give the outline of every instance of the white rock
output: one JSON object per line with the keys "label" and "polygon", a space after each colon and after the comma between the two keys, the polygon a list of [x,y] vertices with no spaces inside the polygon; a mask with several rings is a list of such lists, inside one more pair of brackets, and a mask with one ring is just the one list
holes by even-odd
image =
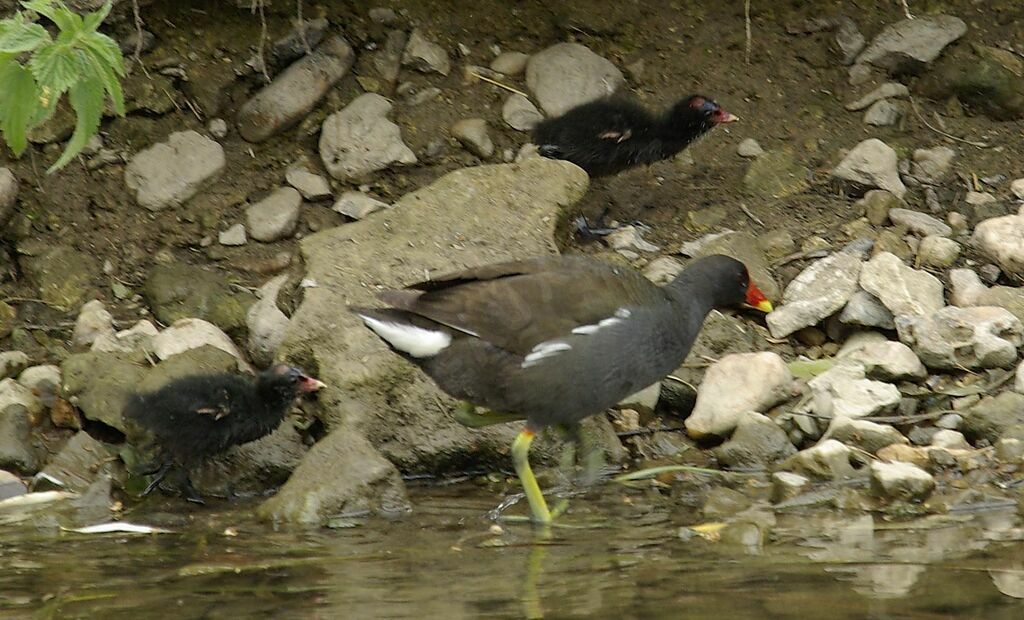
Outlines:
{"label": "white rock", "polygon": [[512,94],[506,99],[502,109],[502,117],[509,126],[519,131],[530,131],[539,123],[543,120],[543,116],[532,103],[524,96],[517,94]]}
{"label": "white rock", "polygon": [[282,187],[275,190],[264,199],[249,207],[246,211],[247,226],[248,234],[254,239],[264,242],[273,242],[290,236],[295,232],[301,211],[302,197],[298,191],[291,187]]}
{"label": "white rock", "polygon": [[880,140],[874,138],[863,141],[855,146],[832,172],[832,177],[867,188],[878,188],[887,190],[899,198],[905,195],[906,189],[899,177],[896,152],[890,147]]}
{"label": "white rock", "polygon": [[105,334],[98,337],[92,344],[90,351],[109,352],[113,353],[122,352],[129,353],[137,351],[152,351],[152,341],[159,332],[155,325],[147,320],[141,320],[128,329],[122,330],[112,335]]}
{"label": "white rock", "polygon": [[896,255],[883,251],[864,264],[860,274],[860,284],[865,290],[874,295],[896,316],[905,315],[919,316],[928,314],[943,307],[943,285],[938,279],[926,272],[913,269],[904,264]]}
{"label": "white rock", "polygon": [[355,220],[359,220],[373,213],[390,207],[391,206],[372,197],[360,192],[348,191],[343,193],[333,205],[332,210]]}
{"label": "white rock", "polygon": [[858,289],[847,302],[839,316],[840,321],[847,324],[886,329],[895,329],[894,316],[875,296],[862,289]]}
{"label": "white rock", "polygon": [[940,269],[944,269],[952,266],[960,256],[961,248],[960,244],[946,237],[931,235],[921,240],[917,253],[917,259],[920,265]]}
{"label": "white rock", "polygon": [[605,241],[612,249],[621,250],[636,250],[646,252],[655,252],[660,250],[659,247],[644,240],[640,232],[635,226],[629,225],[619,228],[605,237]]}
{"label": "white rock", "polygon": [[660,381],[626,397],[616,404],[621,408],[628,408],[639,409],[645,411],[654,411],[660,397],[661,385]]}
{"label": "white rock", "polygon": [[221,245],[228,246],[241,246],[247,244],[247,239],[245,225],[238,223],[225,230],[218,233],[218,241]]}
{"label": "white rock", "polygon": [[494,145],[488,133],[486,120],[479,118],[461,119],[451,126],[451,134],[466,148],[471,152],[481,158],[487,158],[494,154]]}
{"label": "white rock", "polygon": [[873,461],[871,465],[871,472],[872,488],[881,496],[890,499],[898,499],[912,501],[920,501],[925,499],[932,493],[936,484],[934,478],[924,470],[910,463]]}
{"label": "white rock", "polygon": [[1016,392],[1024,393],[1024,361],[1018,367],[1016,372],[1015,379],[1015,384],[1014,388]]}
{"label": "white rock", "polygon": [[968,205],[977,206],[999,202],[998,201],[995,196],[988,192],[968,191],[963,199]]}
{"label": "white rock", "polygon": [[227,136],[228,132],[228,123],[223,119],[219,118],[215,118],[210,120],[207,126],[207,130],[214,138],[221,139]]}
{"label": "white rock", "polygon": [[928,63],[935,59],[948,44],[962,36],[968,30],[965,22],[957,17],[945,15],[919,15],[914,19],[906,19],[887,26],[873,40],[857,59],[857,64],[870,64],[894,72],[905,71],[918,72]]}
{"label": "white rock", "polygon": [[901,225],[905,225],[910,231],[922,236],[927,236],[931,235],[947,237],[952,233],[951,227],[931,215],[907,209],[899,208],[893,208],[889,210],[889,218],[894,224]]}
{"label": "white rock", "polygon": [[950,301],[954,306],[967,307],[977,305],[978,299],[987,289],[976,272],[969,268],[951,269],[949,276],[951,288]]}
{"label": "white rock", "polygon": [[772,488],[771,501],[777,504],[781,502],[793,498],[805,491],[812,481],[805,476],[791,472],[776,472],[772,474]]}
{"label": "white rock", "polygon": [[787,462],[790,467],[800,473],[816,478],[833,480],[852,477],[856,474],[851,462],[852,452],[850,448],[842,443],[833,439],[826,439],[813,447],[800,451]]}
{"label": "white rock", "polygon": [[927,183],[939,183],[948,177],[952,164],[956,157],[956,152],[948,146],[939,146],[928,149],[920,148],[913,152],[912,174],[918,179]]}
{"label": "white rock", "polygon": [[31,420],[39,418],[44,410],[43,402],[33,393],[31,389],[10,378],[0,380],[0,425],[4,426],[5,431],[9,430],[6,418],[25,417]]}
{"label": "white rock", "polygon": [[10,169],[5,167],[0,167],[0,226],[4,226],[14,211],[18,193],[18,183],[17,179]]}
{"label": "white rock", "polygon": [[1021,200],[1024,200],[1024,178],[1020,178],[1011,182],[1010,187],[1011,192],[1013,193],[1015,197]]}
{"label": "white rock", "polygon": [[386,118],[393,106],[383,97],[374,93],[368,93],[358,97],[342,110],[330,115],[323,123],[319,145],[320,154],[326,169],[334,178],[345,181],[358,180],[376,171],[385,169],[395,164],[413,164],[417,162],[416,156],[402,140],[400,127]]}
{"label": "white rock", "polygon": [[749,411],[763,412],[786,397],[793,377],[781,357],[771,352],[760,352],[726,355],[708,369],[699,387],[696,403],[692,413],[685,423],[688,433],[695,437],[710,435],[727,436],[735,427],[741,415]]}
{"label": "white rock", "polygon": [[914,317],[897,317],[896,322],[900,340],[912,347],[927,367],[941,369],[969,369],[1007,367],[1017,360],[1017,348],[1024,344],[1024,327],[1019,319],[1007,310],[999,307],[979,306],[964,308],[948,306],[924,316]]}
{"label": "white rock", "polygon": [[281,275],[272,279],[259,288],[257,292],[258,301],[251,306],[247,313],[248,341],[248,349],[254,361],[261,366],[265,366],[271,363],[278,348],[283,341],[289,320],[287,316],[279,309],[276,302],[280,289],[287,280],[288,275]]}
{"label": "white rock", "polygon": [[72,342],[75,347],[88,347],[101,335],[113,335],[115,331],[113,317],[106,309],[101,300],[91,300],[82,306],[75,323],[72,338]]}
{"label": "white rock", "polygon": [[653,260],[644,268],[643,273],[649,280],[659,285],[663,285],[673,280],[683,269],[683,265],[677,260],[669,256],[663,256]]}
{"label": "white rock", "polygon": [[764,153],[763,149],[755,139],[751,138],[746,138],[737,146],[737,152],[739,156],[747,158],[754,158]]}
{"label": "white rock", "polygon": [[510,76],[515,76],[521,74],[525,69],[529,60],[530,56],[520,52],[504,52],[495,57],[491,63],[490,68],[494,71]]}
{"label": "white rock", "polygon": [[825,436],[864,450],[873,454],[885,447],[894,444],[908,444],[909,440],[893,427],[888,425],[875,423],[867,420],[853,419],[841,416],[833,419]]}
{"label": "white rock", "polygon": [[817,261],[803,270],[786,288],[779,308],[768,314],[766,320],[773,337],[782,338],[806,326],[814,325],[842,308],[859,289],[858,282],[863,262],[855,253],[838,252]]}
{"label": "white rock", "polygon": [[15,376],[30,365],[30,361],[28,355],[21,351],[4,351],[0,353],[0,380]]}
{"label": "white rock", "polygon": [[891,126],[896,124],[904,114],[904,109],[900,104],[887,100],[882,100],[874,103],[865,113],[863,117],[863,122],[868,125],[877,126]]}
{"label": "white rock", "polygon": [[973,235],[973,241],[982,253],[994,261],[1006,272],[1020,277],[1024,275],[1024,214],[1018,214],[986,219],[978,224]]}
{"label": "white rock", "polygon": [[55,365],[38,365],[27,368],[21,372],[17,379],[19,383],[32,391],[40,400],[43,405],[47,407],[52,406],[62,384],[61,368]]}
{"label": "white rock", "polygon": [[[880,342],[870,342],[846,353],[845,357],[849,359],[860,363],[864,368],[866,376],[877,379],[886,380],[920,379],[927,375],[927,370],[915,353],[905,344],[888,340]],[[844,353],[841,349],[840,356]]]}
{"label": "white rock", "polygon": [[154,337],[152,341],[153,353],[161,360],[165,360],[174,355],[202,346],[209,345],[222,350],[238,359],[240,364],[247,367],[238,349],[229,337],[221,330],[211,323],[198,318],[184,318],[177,321]]}
{"label": "white rock", "polygon": [[332,194],[331,188],[328,180],[322,176],[301,168],[289,168],[286,173],[286,182],[301,193],[304,199],[312,201],[329,198]]}
{"label": "white rock", "polygon": [[224,151],[220,144],[194,131],[190,130],[171,134],[166,142],[156,144],[136,154],[125,168],[125,181],[129,188],[134,191],[139,205],[153,211],[183,204],[205,186],[215,180],[224,169],[226,162]]}
{"label": "white rock", "polygon": [[451,64],[447,52],[439,45],[425,38],[419,30],[414,29],[410,35],[402,59],[403,65],[412,67],[423,73],[435,72],[444,75],[449,75]]}
{"label": "white rock", "polygon": [[936,432],[932,437],[930,445],[933,447],[949,450],[972,450],[973,448],[967,441],[963,434],[955,430],[945,429]]}
{"label": "white rock", "polygon": [[867,379],[863,365],[852,361],[844,361],[837,364],[827,371],[815,377],[808,382],[812,397],[810,407],[813,412],[821,416],[858,418],[889,411],[897,406],[901,397],[900,391],[891,384]]}
{"label": "white rock", "polygon": [[873,104],[879,101],[890,98],[899,98],[909,96],[909,90],[904,84],[893,82],[889,82],[879,86],[869,93],[854,101],[845,104],[845,108],[849,111],[857,111],[868,108]]}
{"label": "white rock", "polygon": [[611,62],[578,43],[558,43],[530,57],[526,70],[526,83],[535,96],[541,107],[548,116],[559,116],[574,107],[612,94],[625,84],[624,76]]}

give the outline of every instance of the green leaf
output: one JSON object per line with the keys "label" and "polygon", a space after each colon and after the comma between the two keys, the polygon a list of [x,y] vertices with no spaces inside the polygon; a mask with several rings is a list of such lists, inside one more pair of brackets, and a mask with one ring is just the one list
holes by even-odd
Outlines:
{"label": "green leaf", "polygon": [[8,62],[0,68],[0,127],[3,131],[5,141],[16,155],[20,155],[27,146],[27,134],[39,107],[39,92],[31,72],[17,62]]}
{"label": "green leaf", "polygon": [[125,108],[124,97],[122,87],[118,78],[111,67],[90,48],[83,51],[91,64],[90,71],[90,79],[98,79],[109,96],[112,102],[115,113],[120,116],[125,116]]}
{"label": "green leaf", "polygon": [[21,2],[24,7],[46,17],[56,24],[61,31],[69,31],[75,33],[81,30],[83,26],[83,21],[81,17],[61,4],[56,6],[51,0],[30,0]]}
{"label": "green leaf", "polygon": [[41,25],[32,23],[16,23],[13,27],[5,28],[0,34],[0,52],[17,53],[32,51],[41,45],[51,41],[50,35]]}
{"label": "green leaf", "polygon": [[53,97],[58,97],[79,81],[78,67],[75,51],[59,44],[53,43],[38,49],[29,61],[29,66],[41,89],[49,89]]}
{"label": "green leaf", "polygon": [[112,2],[107,1],[100,9],[85,16],[83,26],[85,31],[88,33],[94,32],[109,14],[112,8]]}
{"label": "green leaf", "polygon": [[98,130],[102,114],[104,98],[104,93],[100,80],[90,78],[94,76],[89,76],[72,85],[68,92],[70,102],[77,115],[75,129],[60,158],[48,170],[49,174],[63,167],[82,151],[89,140]]}
{"label": "green leaf", "polygon": [[118,45],[114,40],[107,36],[99,33],[93,33],[93,34],[83,38],[83,42],[86,47],[99,55],[102,59],[117,75],[121,76],[125,75],[123,56]]}

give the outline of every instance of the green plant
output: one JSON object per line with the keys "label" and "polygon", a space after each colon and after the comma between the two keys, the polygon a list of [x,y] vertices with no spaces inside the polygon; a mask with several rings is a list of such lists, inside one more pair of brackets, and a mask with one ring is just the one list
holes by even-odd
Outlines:
{"label": "green plant", "polygon": [[[76,116],[75,129],[62,154],[47,172],[52,172],[64,166],[83,149],[87,142],[98,130],[107,96],[109,96],[114,112],[123,116],[125,112],[121,80],[125,73],[121,52],[115,40],[96,31],[113,6],[109,1],[97,11],[81,16],[67,8],[60,0],[28,0],[20,3],[25,9],[0,22],[0,126],[4,139],[16,156],[26,150],[28,132],[52,116],[61,97],[66,93]],[[31,11],[51,21],[59,31],[55,40],[43,26],[30,20],[27,11]]]}

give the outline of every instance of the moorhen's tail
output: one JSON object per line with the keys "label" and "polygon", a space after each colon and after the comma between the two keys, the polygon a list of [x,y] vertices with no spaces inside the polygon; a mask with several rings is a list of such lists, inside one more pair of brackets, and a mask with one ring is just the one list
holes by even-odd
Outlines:
{"label": "moorhen's tail", "polygon": [[452,334],[448,329],[431,320],[409,311],[396,308],[371,308],[349,307],[350,311],[357,315],[371,331],[372,331],[394,351],[414,361],[435,356],[452,343]]}

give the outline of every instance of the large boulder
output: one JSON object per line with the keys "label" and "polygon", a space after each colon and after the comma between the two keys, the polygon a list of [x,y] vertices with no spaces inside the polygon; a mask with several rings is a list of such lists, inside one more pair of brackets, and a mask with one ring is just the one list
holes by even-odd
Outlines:
{"label": "large boulder", "polygon": [[612,94],[625,83],[623,75],[614,64],[579,43],[559,43],[531,56],[526,69],[526,83],[547,115],[558,116],[574,107]]}

